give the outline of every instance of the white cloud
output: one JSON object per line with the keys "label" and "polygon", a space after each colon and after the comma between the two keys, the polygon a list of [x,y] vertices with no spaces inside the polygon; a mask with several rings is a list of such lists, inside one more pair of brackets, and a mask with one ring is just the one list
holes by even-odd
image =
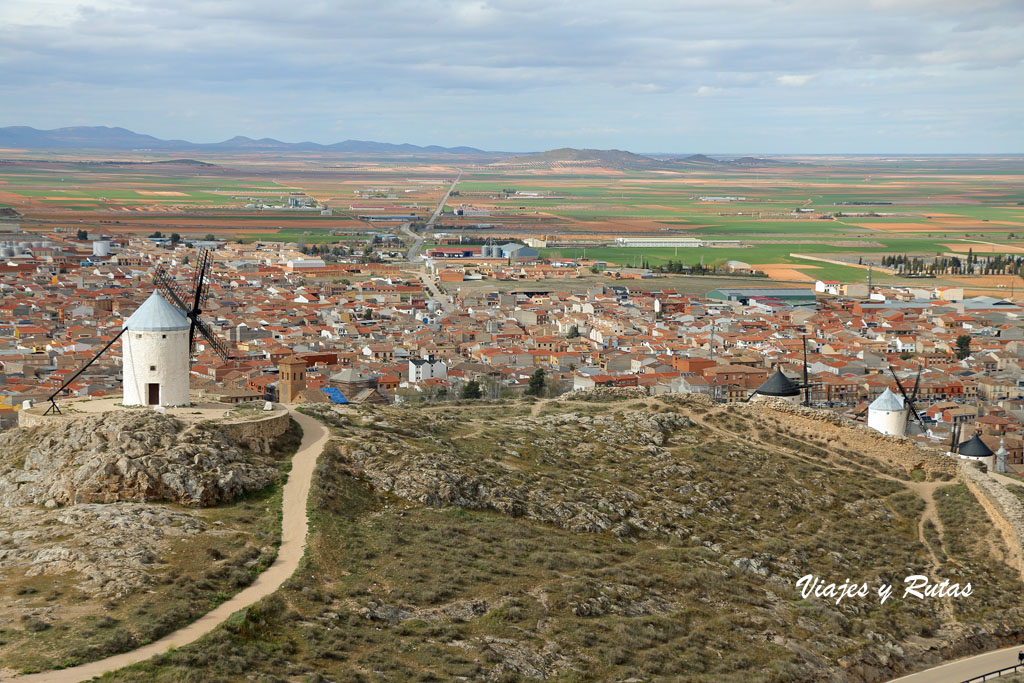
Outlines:
{"label": "white cloud", "polygon": [[[912,143],[916,122],[905,113],[914,107],[929,107],[944,121],[956,120],[965,140],[1002,140],[1007,151],[1024,151],[1013,113],[1024,110],[1023,1],[1015,0],[874,0],[866,12],[862,0],[790,0],[768,3],[758,0],[569,0],[349,0],[345,2],[253,0],[0,0],[0,125],[65,125],[69,115],[161,135],[209,140],[238,133],[333,142],[341,136],[410,138],[437,130],[451,143],[517,150],[533,129],[565,131],[566,144],[690,148],[670,141],[698,128],[717,150],[737,145],[735,131],[768,132],[781,143],[790,129],[801,144],[850,143],[861,124],[852,113],[839,120],[807,108],[794,115],[785,108],[823,99],[836,101],[856,90],[858,106],[886,108]],[[208,113],[187,121],[170,113],[184,108]],[[628,125],[639,111],[647,128]],[[260,130],[231,130],[248,120]],[[967,101],[986,105],[963,115]],[[734,107],[740,95],[749,106]]]}
{"label": "white cloud", "polygon": [[702,85],[698,87],[695,94],[698,96],[704,97],[717,95],[726,92],[726,89],[710,86]]}
{"label": "white cloud", "polygon": [[815,78],[815,74],[791,74],[789,75],[782,75],[777,78],[777,82],[781,85],[787,87],[802,87]]}

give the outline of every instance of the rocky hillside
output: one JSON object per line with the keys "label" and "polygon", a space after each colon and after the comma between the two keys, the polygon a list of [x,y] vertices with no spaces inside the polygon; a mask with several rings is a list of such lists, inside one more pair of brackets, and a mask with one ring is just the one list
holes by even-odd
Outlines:
{"label": "rocky hillside", "polygon": [[280,536],[281,483],[301,434],[296,425],[269,444],[266,453],[255,453],[233,442],[217,424],[192,424],[147,410],[126,410],[105,414],[54,420],[29,429],[17,429],[0,434],[0,679],[19,671],[45,670],[92,660],[139,646],[191,621],[248,584],[275,559]]}
{"label": "rocky hillside", "polygon": [[270,459],[257,457],[238,446],[214,428],[200,424],[187,426],[177,419],[150,411],[125,410],[68,420],[59,419],[33,428],[19,428],[0,434],[0,506],[43,505],[50,508],[84,503],[139,502],[163,501],[193,506],[208,506],[230,500],[246,492],[261,489],[277,479],[280,471]]}
{"label": "rocky hillside", "polygon": [[[641,398],[628,392],[596,392],[590,401],[517,402],[323,412],[338,434],[317,470],[308,561],[284,589],[200,642],[116,675],[114,680],[195,676],[215,682],[272,675],[297,680],[523,680],[875,681],[1021,637],[1020,579],[1003,563],[1000,540],[977,501],[942,467],[914,454],[911,445],[797,411],[751,406],[723,407],[695,400]],[[975,593],[967,601],[892,599],[882,607],[874,596],[841,602],[800,596],[795,580],[809,572],[832,581],[898,582],[916,572],[975,584]]]}

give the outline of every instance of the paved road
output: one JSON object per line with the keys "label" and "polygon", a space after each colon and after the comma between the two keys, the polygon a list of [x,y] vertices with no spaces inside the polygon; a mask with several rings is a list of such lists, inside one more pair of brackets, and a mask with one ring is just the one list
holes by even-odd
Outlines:
{"label": "paved road", "polygon": [[[1018,653],[1024,650],[1024,644],[1016,647],[1010,647],[946,663],[925,671],[894,679],[893,683],[897,681],[904,683],[960,683],[974,677],[1000,669],[1018,664]],[[1000,680],[996,678],[991,680]]]}
{"label": "paved road", "polygon": [[305,550],[308,528],[307,499],[316,462],[329,437],[329,430],[314,418],[292,411],[292,416],[303,429],[303,435],[299,448],[293,457],[291,470],[283,492],[282,540],[276,560],[249,586],[196,621],[147,646],[102,660],[63,670],[4,679],[18,683],[77,683],[146,660],[171,648],[184,646],[207,634],[232,614],[252,604],[277,590],[296,570]]}
{"label": "paved road", "polygon": [[442,293],[427,272],[423,262],[416,259],[423,242],[423,235],[436,221],[442,214],[443,209],[453,190],[463,175],[463,170],[459,169],[458,175],[452,183],[427,222],[424,230],[419,233],[413,233],[408,223],[402,225],[401,229],[415,241],[409,251],[407,257],[410,263],[416,267],[417,275],[432,298],[440,302],[443,310],[447,312],[454,312],[455,306],[449,302],[447,296]]}
{"label": "paved road", "polygon": [[416,263],[419,250],[423,242],[423,235],[428,229],[432,227],[437,220],[442,214],[445,205],[456,185],[460,180],[463,174],[463,170],[458,168],[458,175],[439,202],[433,213],[426,223],[424,230],[419,233],[414,233],[410,228],[410,223],[403,223],[400,229],[408,236],[413,239],[413,245],[409,250],[407,254],[407,260],[411,263]]}

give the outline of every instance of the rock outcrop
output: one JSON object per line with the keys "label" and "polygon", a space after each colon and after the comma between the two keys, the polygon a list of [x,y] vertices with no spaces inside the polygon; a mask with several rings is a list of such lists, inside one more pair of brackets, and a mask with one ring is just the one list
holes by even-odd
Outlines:
{"label": "rock outcrop", "polygon": [[129,503],[85,504],[45,512],[29,507],[6,509],[0,522],[0,578],[9,572],[23,572],[26,577],[45,575],[54,576],[73,574],[78,578],[77,587],[87,594],[100,597],[121,597],[146,584],[166,541],[190,537],[206,530],[206,523],[186,512],[173,511],[161,506]]}
{"label": "rock outcrop", "polygon": [[241,494],[267,486],[280,476],[280,470],[270,461],[241,448],[214,427],[197,424],[187,426],[175,418],[148,411],[123,410],[27,428],[18,428],[0,435],[0,507],[41,504],[49,508],[87,503],[138,502],[166,501],[191,506],[208,506],[233,499]]}
{"label": "rock outcrop", "polygon": [[[664,447],[677,431],[694,425],[690,419],[680,414],[627,411],[615,416],[606,415],[590,416],[573,413],[525,418],[522,425],[537,437],[531,443],[499,445],[495,460],[464,459],[450,443],[431,437],[436,448],[416,449],[386,440],[361,441],[344,452],[354,471],[366,477],[378,488],[426,505],[495,510],[511,516],[547,522],[575,532],[610,532],[623,538],[640,530],[684,538],[690,536],[688,520],[697,513],[693,500],[712,508],[726,505],[709,491],[698,491],[691,487],[682,495],[660,489],[667,477],[685,477],[691,469],[680,462]],[[633,468],[627,482],[589,476],[594,465],[593,451],[597,444],[627,453],[638,449],[645,457],[644,467]],[[519,448],[543,449],[541,461],[522,459]],[[657,490],[638,493],[633,485],[650,484]],[[680,439],[691,443],[694,437],[681,434]],[[550,475],[555,472],[565,472],[559,478]]]}

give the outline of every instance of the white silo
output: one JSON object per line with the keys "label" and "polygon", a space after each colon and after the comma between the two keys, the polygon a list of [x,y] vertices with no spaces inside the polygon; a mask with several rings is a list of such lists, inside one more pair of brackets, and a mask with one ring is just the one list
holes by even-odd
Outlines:
{"label": "white silo", "polygon": [[99,257],[104,257],[109,256],[111,244],[110,241],[102,240],[93,241],[92,248],[93,246],[93,255]]}
{"label": "white silo", "polygon": [[904,400],[895,394],[887,387],[884,392],[868,406],[868,426],[886,435],[905,436],[908,416],[908,411],[904,404]]}
{"label": "white silo", "polygon": [[123,404],[127,406],[148,405],[169,407],[189,405],[189,320],[179,309],[167,302],[159,292],[154,292],[123,324],[124,332],[122,339],[123,371]]}

